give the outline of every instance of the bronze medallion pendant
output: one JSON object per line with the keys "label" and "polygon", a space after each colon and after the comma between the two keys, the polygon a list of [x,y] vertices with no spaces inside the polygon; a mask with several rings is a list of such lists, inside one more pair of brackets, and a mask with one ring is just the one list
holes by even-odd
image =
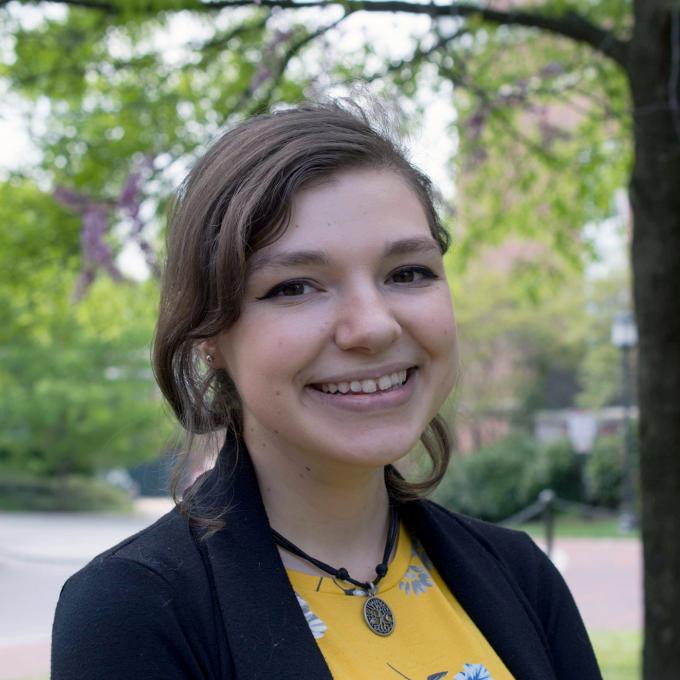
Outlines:
{"label": "bronze medallion pendant", "polygon": [[389,606],[380,598],[373,596],[369,596],[363,606],[363,615],[366,623],[371,630],[377,635],[385,637],[390,635],[393,631],[395,626],[394,616]]}

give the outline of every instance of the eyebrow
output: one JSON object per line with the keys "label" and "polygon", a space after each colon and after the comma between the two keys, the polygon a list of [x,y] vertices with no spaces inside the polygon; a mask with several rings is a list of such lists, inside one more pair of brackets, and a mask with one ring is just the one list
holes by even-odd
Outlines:
{"label": "eyebrow", "polygon": [[[331,265],[331,259],[326,251],[316,250],[302,250],[298,251],[289,251],[268,255],[254,255],[248,263],[248,273],[252,274],[266,268],[275,268],[316,265],[321,266],[327,266]],[[441,255],[441,249],[434,239],[426,237],[414,237],[390,242],[384,250],[382,256],[385,258],[399,255],[435,253]]]}

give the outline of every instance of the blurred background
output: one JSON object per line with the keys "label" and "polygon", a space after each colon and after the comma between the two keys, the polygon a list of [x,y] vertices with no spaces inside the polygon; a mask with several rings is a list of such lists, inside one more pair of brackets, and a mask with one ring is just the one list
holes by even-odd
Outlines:
{"label": "blurred background", "polygon": [[605,36],[629,37],[634,23],[631,2],[485,2],[483,11],[437,12],[417,3],[398,13],[390,3],[368,3],[367,12],[350,2],[311,3],[94,0],[90,2],[0,2],[0,478],[0,679],[25,680],[48,677],[50,620],[62,581],[93,555],[149,523],[172,506],[166,491],[169,465],[179,446],[175,427],[153,381],[148,353],[157,307],[167,204],[183,175],[218,131],[256,113],[319,96],[377,97],[385,103],[415,162],[435,181],[442,216],[453,237],[447,264],[459,329],[462,372],[445,414],[454,435],[456,455],[435,499],[454,510],[527,529],[551,555],[573,589],[597,649],[605,679],[640,678],[643,622],[637,436],[637,333],[632,315],[630,265],[631,212],[626,191],[633,149],[628,82]]}

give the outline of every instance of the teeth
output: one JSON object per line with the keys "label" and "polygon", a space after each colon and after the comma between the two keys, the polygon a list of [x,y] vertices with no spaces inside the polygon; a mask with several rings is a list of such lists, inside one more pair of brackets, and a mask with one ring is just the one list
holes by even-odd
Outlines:
{"label": "teeth", "polygon": [[402,384],[406,381],[407,371],[403,370],[388,375],[384,375],[374,379],[369,379],[348,381],[344,381],[337,384],[333,383],[325,383],[320,385],[320,389],[326,393],[334,394],[338,392],[342,394],[346,394],[351,391],[353,393],[373,393],[388,390],[393,387]]}
{"label": "teeth", "polygon": [[377,384],[380,389],[383,390],[389,389],[392,385],[392,383],[391,376],[383,376],[381,377],[380,377]]}
{"label": "teeth", "polygon": [[361,380],[362,391],[366,393],[372,393],[377,391],[378,387],[375,380],[371,379]]}

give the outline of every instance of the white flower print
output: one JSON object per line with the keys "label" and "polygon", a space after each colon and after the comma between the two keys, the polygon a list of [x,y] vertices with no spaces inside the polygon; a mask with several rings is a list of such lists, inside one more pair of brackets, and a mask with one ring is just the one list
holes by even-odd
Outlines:
{"label": "white flower print", "polygon": [[454,680],[493,680],[487,668],[482,664],[472,664],[466,663],[463,670],[455,675]]}
{"label": "white flower print", "polygon": [[324,636],[327,630],[326,624],[315,614],[311,610],[310,605],[297,593],[295,593],[298,602],[300,606],[314,638],[318,640]]}

